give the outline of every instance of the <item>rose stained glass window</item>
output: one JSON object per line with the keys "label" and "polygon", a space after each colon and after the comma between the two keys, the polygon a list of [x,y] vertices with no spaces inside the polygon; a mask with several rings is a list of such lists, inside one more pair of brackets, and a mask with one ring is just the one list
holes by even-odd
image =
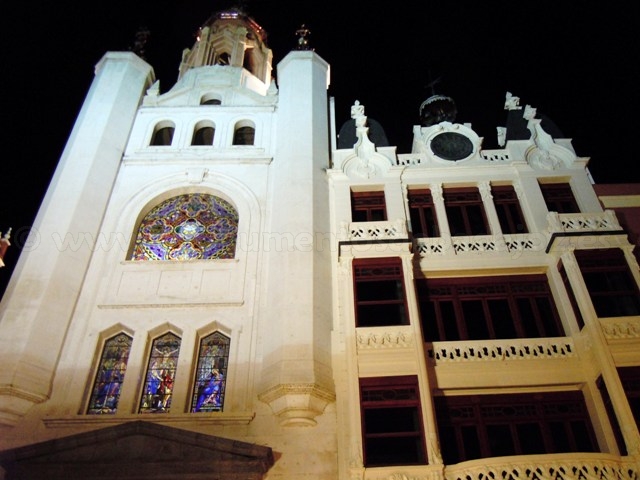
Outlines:
{"label": "rose stained glass window", "polygon": [[199,350],[195,382],[191,405],[192,412],[209,412],[222,411],[224,402],[230,339],[219,332],[215,332],[201,340]]}
{"label": "rose stained glass window", "polygon": [[238,215],[234,207],[228,202],[216,196],[205,194],[184,194],[169,199],[156,206],[144,217],[139,226],[131,260],[181,260],[204,259],[221,259],[234,258],[236,246],[238,223]]}
{"label": "rose stained glass window", "polygon": [[122,385],[126,371],[128,359],[132,343],[132,338],[124,333],[121,333],[105,341],[87,411],[88,414],[112,414],[116,413]]}

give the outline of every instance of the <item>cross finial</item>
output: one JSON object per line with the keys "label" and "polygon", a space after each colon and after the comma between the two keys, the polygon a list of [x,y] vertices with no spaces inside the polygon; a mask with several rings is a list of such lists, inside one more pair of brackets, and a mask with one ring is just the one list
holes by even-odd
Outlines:
{"label": "cross finial", "polygon": [[309,45],[308,38],[311,32],[304,23],[296,32],[297,37],[298,35],[298,40],[296,50],[314,50]]}

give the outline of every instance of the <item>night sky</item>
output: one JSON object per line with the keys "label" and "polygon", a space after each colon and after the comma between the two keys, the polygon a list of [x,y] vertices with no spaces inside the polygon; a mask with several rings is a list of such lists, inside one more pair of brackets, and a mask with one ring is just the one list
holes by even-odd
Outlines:
{"label": "night sky", "polygon": [[330,95],[336,98],[337,129],[350,117],[350,106],[358,99],[365,107],[365,114],[382,125],[391,145],[396,145],[399,153],[410,153],[413,125],[418,123],[418,107],[433,92],[427,85],[438,78],[434,92],[450,96],[456,101],[459,123],[470,123],[487,148],[496,148],[496,127],[505,125],[504,101],[507,90],[551,119],[572,142],[579,156],[590,157],[589,169],[597,183],[640,182],[634,146],[640,130],[636,113],[640,104],[640,59],[637,37],[640,21],[622,2],[517,1],[467,2],[437,1],[407,2],[383,2],[384,8],[374,6],[382,2],[287,0],[229,2],[208,0],[119,0],[84,2],[3,2],[0,18],[4,98],[2,112],[3,137],[6,147],[1,177],[0,232],[12,227],[12,243],[0,273],[0,293],[8,280],[93,77],[94,66],[106,51],[130,50],[138,28],[145,25],[152,34],[146,46],[146,60],[153,66],[163,94],[176,82],[182,49],[192,47],[197,29],[215,12],[238,4],[266,30],[275,65],[296,45],[295,31],[304,23],[311,31],[310,44],[331,66]]}

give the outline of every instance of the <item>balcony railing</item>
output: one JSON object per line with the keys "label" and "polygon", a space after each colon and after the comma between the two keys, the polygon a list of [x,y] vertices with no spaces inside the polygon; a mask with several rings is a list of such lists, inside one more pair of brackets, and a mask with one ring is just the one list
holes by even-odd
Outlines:
{"label": "balcony railing", "polygon": [[613,210],[607,210],[601,213],[558,214],[557,212],[549,212],[547,216],[548,230],[550,234],[557,233],[576,233],[597,232],[618,231],[622,229]]}
{"label": "balcony railing", "polygon": [[438,364],[453,362],[476,361],[515,360],[544,359],[569,358],[575,356],[573,340],[569,337],[550,337],[548,338],[493,340],[460,341],[442,342],[434,342],[428,350],[428,355]]}
{"label": "balcony railing", "polygon": [[361,222],[343,223],[339,233],[339,240],[351,242],[371,242],[383,240],[408,240],[408,235],[405,221],[401,219],[394,221]]}
{"label": "balcony railing", "polygon": [[447,466],[439,465],[384,467],[364,469],[364,475],[356,477],[368,480],[434,480],[438,479],[451,480],[638,480],[638,461],[631,458],[602,453],[565,453],[563,454],[527,455],[478,459]]}

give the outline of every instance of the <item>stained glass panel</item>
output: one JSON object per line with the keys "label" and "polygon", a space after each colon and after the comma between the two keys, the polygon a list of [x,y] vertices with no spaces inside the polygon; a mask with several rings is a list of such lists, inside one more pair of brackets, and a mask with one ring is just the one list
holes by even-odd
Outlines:
{"label": "stained glass panel", "polygon": [[168,413],[170,409],[176,370],[181,342],[181,339],[172,333],[167,333],[153,341],[147,369],[146,379],[140,404],[140,413]]}
{"label": "stained glass panel", "polygon": [[125,375],[127,364],[132,342],[132,338],[125,334],[121,333],[107,340],[104,345],[92,391],[87,412],[89,414],[112,414],[116,412],[122,384]]}
{"label": "stained glass panel", "polygon": [[205,194],[185,194],[168,199],[152,209],[140,223],[131,260],[178,260],[234,258],[235,254],[238,224],[238,214],[230,203],[216,196]]}
{"label": "stained glass panel", "polygon": [[214,333],[202,339],[200,343],[197,368],[191,407],[192,412],[214,412],[223,410],[229,353],[230,339],[219,332]]}

